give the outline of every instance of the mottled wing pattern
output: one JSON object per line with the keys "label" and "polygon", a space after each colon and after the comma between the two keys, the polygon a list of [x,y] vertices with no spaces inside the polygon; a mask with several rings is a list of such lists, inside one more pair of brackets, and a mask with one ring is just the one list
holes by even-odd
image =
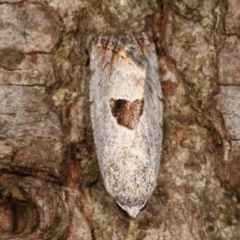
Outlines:
{"label": "mottled wing pattern", "polygon": [[90,65],[92,72],[90,87],[91,114],[95,143],[101,172],[106,189],[116,200],[121,207],[128,212],[131,217],[136,217],[139,212],[143,207],[155,188],[157,179],[161,154],[162,132],[162,92],[158,74],[158,64],[154,44],[145,33],[136,33],[128,35],[120,36],[113,34],[102,34],[93,45],[91,53]]}

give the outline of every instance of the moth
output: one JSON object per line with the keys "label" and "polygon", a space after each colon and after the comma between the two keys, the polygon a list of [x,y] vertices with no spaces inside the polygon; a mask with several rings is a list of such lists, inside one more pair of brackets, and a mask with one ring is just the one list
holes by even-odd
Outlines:
{"label": "moth", "polygon": [[92,72],[90,83],[91,117],[92,122],[94,139],[100,168],[106,190],[117,202],[121,208],[127,212],[134,219],[144,206],[155,188],[158,176],[161,155],[162,139],[162,127],[163,115],[162,92],[158,71],[158,65],[155,47],[151,39],[144,33],[135,33],[124,35],[118,35],[106,33],[99,36],[99,38],[93,43],[90,56],[90,68]]}

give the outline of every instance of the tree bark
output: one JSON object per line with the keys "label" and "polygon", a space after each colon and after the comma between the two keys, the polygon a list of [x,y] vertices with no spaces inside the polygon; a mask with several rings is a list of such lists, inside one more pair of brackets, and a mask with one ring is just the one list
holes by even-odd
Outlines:
{"label": "tree bark", "polygon": [[[239,239],[240,233],[240,190],[239,186],[240,174],[239,150],[240,142],[240,70],[239,66],[240,4],[238,0],[182,0],[145,0],[98,1],[56,0],[36,1],[0,0],[0,197],[0,239],[42,239],[76,240],[81,239],[157,239],[195,239]],[[101,33],[110,32],[120,34],[143,31],[152,37],[157,49],[159,66],[159,74],[164,95],[164,127],[163,148],[158,183],[153,195],[136,219],[132,219],[118,207],[114,199],[106,193],[99,171],[90,118],[89,85],[91,74],[89,66],[89,53],[92,41]]]}

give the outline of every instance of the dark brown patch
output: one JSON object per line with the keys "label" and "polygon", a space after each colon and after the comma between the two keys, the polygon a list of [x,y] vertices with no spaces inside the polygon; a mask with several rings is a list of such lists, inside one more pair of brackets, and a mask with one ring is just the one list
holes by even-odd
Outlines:
{"label": "dark brown patch", "polygon": [[35,64],[37,63],[38,56],[39,55],[35,53],[31,55],[30,61]]}
{"label": "dark brown patch", "polygon": [[0,49],[0,66],[4,68],[9,70],[13,70],[17,69],[18,64],[20,64],[24,58],[24,54],[20,51],[16,49],[12,48],[6,48],[4,49]]}
{"label": "dark brown patch", "polygon": [[144,103],[143,98],[142,100],[138,99],[132,102],[122,99],[116,99],[118,100],[112,99],[110,99],[110,103],[111,111],[113,115],[116,119],[118,124],[127,128],[133,130],[137,124],[141,115],[142,115]]}
{"label": "dark brown patch", "polygon": [[166,81],[164,81],[163,84],[163,91],[165,95],[165,96],[170,97],[174,95],[175,89],[175,85],[172,81],[168,80]]}

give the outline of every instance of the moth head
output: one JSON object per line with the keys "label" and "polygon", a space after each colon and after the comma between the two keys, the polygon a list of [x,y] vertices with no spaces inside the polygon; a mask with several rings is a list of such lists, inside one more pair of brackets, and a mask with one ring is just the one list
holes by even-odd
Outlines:
{"label": "moth head", "polygon": [[125,211],[127,212],[130,217],[135,218],[136,218],[139,213],[141,210],[145,205],[147,201],[147,200],[142,204],[132,206],[124,205],[123,205],[119,202],[117,200],[118,205]]}

